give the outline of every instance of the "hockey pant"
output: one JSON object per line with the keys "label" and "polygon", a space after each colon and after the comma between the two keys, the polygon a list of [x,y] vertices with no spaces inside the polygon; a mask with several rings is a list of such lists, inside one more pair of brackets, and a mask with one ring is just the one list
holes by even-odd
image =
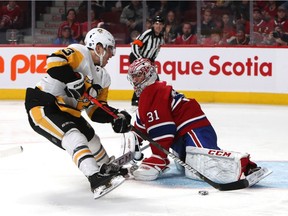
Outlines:
{"label": "hockey pant", "polygon": [[[26,99],[25,104],[28,115],[29,122],[34,131],[35,131],[46,138],[57,146],[67,151],[71,156],[74,162],[77,166],[87,177],[99,171],[98,170],[100,165],[109,161],[109,158],[105,150],[100,141],[99,137],[95,134],[94,130],[88,122],[82,116],[79,118],[73,116],[68,113],[61,111],[54,103],[42,101],[38,104],[44,104],[47,106],[35,106],[36,104],[29,106],[31,101],[36,101],[38,94],[43,98],[47,95],[47,93],[36,91],[36,96],[32,90],[32,95],[26,95]],[[31,99],[33,95],[36,99],[32,100]]]}

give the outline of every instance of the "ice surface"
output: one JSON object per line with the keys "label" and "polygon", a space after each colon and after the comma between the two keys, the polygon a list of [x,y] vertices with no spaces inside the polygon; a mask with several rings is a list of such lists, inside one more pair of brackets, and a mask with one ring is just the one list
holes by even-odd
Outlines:
{"label": "ice surface", "polygon": [[[287,136],[288,106],[277,106],[222,104],[202,104],[203,109],[213,125],[218,135],[219,146],[223,149],[232,150],[250,153],[252,159],[260,165],[272,169],[273,173],[254,187],[247,189],[223,192],[216,190],[204,182],[193,181],[186,178],[177,171],[173,162],[171,166],[171,171],[157,181],[151,182],[139,182],[132,180],[127,181],[118,188],[98,200],[94,200],[87,180],[73,163],[68,154],[34,132],[29,126],[24,108],[23,101],[0,101],[0,150],[14,146],[22,145],[24,149],[23,153],[0,159],[0,211],[3,216],[27,215],[32,216],[67,216],[88,216],[92,215],[105,216],[111,215],[116,216],[189,216],[193,215],[198,216],[251,216],[288,216],[288,145]],[[114,133],[109,124],[105,125],[93,123],[94,129],[101,138],[103,143],[109,154],[120,156],[120,145],[121,135]],[[111,101],[110,105],[131,111],[130,102]],[[210,195],[204,196],[198,195],[199,190],[208,190]],[[149,156],[149,148],[144,153]]]}

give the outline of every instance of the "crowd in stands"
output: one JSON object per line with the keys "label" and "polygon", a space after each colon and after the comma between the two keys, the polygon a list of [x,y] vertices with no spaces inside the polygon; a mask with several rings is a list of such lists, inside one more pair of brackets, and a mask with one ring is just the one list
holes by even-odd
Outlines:
{"label": "crowd in stands", "polygon": [[[151,20],[158,15],[163,17],[165,21],[164,30],[165,44],[193,44],[213,46],[226,45],[287,45],[284,35],[288,34],[288,1],[253,1],[253,14],[250,14],[250,1],[206,1],[200,1],[201,12],[200,10],[201,21],[197,22],[197,6],[200,4],[196,1],[146,1],[147,7],[143,9],[143,2],[134,0],[128,1],[91,1],[91,10],[89,17],[87,12],[88,5],[88,1],[83,1],[80,5],[78,9],[67,8],[65,19],[59,26],[57,38],[55,38],[54,44],[82,43],[88,30],[95,27],[103,27],[110,31],[115,37],[118,44],[129,44],[140,34],[151,27]],[[0,32],[12,28],[21,28],[21,11],[15,1],[7,1],[0,6]],[[198,22],[202,26],[196,27]],[[88,17],[92,20],[88,23]]]}
{"label": "crowd in stands", "polygon": [[[17,29],[20,29],[23,25],[23,16],[24,18],[23,13],[16,1],[8,1],[1,5],[0,6],[0,43],[2,42],[9,41],[13,42],[18,41],[17,34]],[[10,29],[16,29],[15,31],[11,31]]]}

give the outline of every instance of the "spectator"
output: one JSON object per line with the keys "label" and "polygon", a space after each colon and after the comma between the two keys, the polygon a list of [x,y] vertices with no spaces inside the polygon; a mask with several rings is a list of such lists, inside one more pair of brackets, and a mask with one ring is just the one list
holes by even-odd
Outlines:
{"label": "spectator", "polygon": [[[120,23],[124,24],[127,26],[130,33],[134,30],[136,30],[140,32],[143,32],[143,21],[142,23],[143,17],[143,10],[141,1],[133,0],[130,3],[130,4],[123,8],[122,12],[120,16]],[[148,16],[148,10],[147,12],[147,18]]]}
{"label": "spectator", "polygon": [[233,21],[235,24],[237,29],[237,26],[241,26],[241,29],[242,27],[244,31],[247,36],[250,34],[250,24],[249,19],[248,17],[250,16],[246,16],[246,13],[239,13],[238,15],[238,12],[234,18],[234,21]]}
{"label": "spectator", "polygon": [[268,1],[266,5],[264,7],[262,12],[263,16],[263,19],[268,22],[271,20],[273,20],[276,15],[277,17],[277,5],[275,0],[271,0],[273,1]]}
{"label": "spectator", "polygon": [[117,0],[119,1],[114,1],[108,0],[110,1],[103,1],[104,4],[103,5],[105,12],[121,12],[125,6],[127,6],[129,3],[129,1],[125,1]]}
{"label": "spectator", "polygon": [[174,43],[175,40],[178,35],[179,31],[179,25],[177,21],[175,16],[175,12],[172,10],[170,10],[167,15],[166,20],[164,27],[164,39],[166,44],[169,44]]}
{"label": "spectator", "polygon": [[[275,41],[275,44],[273,45],[282,46],[287,46],[288,44],[288,34],[283,34],[279,37],[278,35],[275,39],[275,35],[272,37],[274,37]],[[271,34],[273,35],[273,33]]]}
{"label": "spectator", "polygon": [[95,8],[93,7],[92,7],[90,12],[91,18],[91,28],[88,28],[88,21],[81,23],[81,32],[82,38],[85,38],[86,35],[89,30],[96,27],[100,27],[98,25],[101,21],[98,14],[97,13]]}
{"label": "spectator", "polygon": [[57,37],[61,38],[62,37],[62,33],[63,29],[65,26],[69,26],[71,29],[72,38],[78,41],[78,43],[81,39],[81,27],[80,23],[76,21],[76,13],[75,9],[69,9],[67,12],[66,17],[66,21],[65,21],[59,26],[58,31]]}
{"label": "spectator", "polygon": [[20,7],[17,5],[16,1],[8,1],[8,4],[3,6],[2,6],[0,14],[0,29],[10,29],[15,28],[17,29],[22,28],[23,23],[22,14]]}
{"label": "spectator", "polygon": [[78,41],[72,38],[71,29],[69,26],[64,26],[61,33],[62,33],[62,37],[59,37],[55,39],[54,44],[61,45],[69,45],[73,43],[78,43]]}
{"label": "spectator", "polygon": [[268,24],[262,17],[262,14],[260,8],[254,8],[253,11],[253,32],[254,44],[263,44],[264,39],[268,34],[269,33]]}
{"label": "spectator", "polygon": [[214,46],[225,45],[228,43],[223,39],[221,29],[214,28],[216,29],[211,30],[211,33],[209,38],[204,38],[204,41],[203,39],[202,44],[210,46]]}
{"label": "spectator", "polygon": [[174,1],[161,0],[159,1],[148,1],[147,4],[149,9],[150,17],[160,16],[162,17],[166,17],[169,11],[173,8],[175,9],[175,5],[176,6]]}
{"label": "spectator", "polygon": [[287,12],[286,8],[282,6],[279,6],[277,10],[277,16],[268,23],[269,29],[270,32],[274,30],[276,28],[274,27],[280,26],[282,30],[286,33],[288,33],[288,27]]}
{"label": "spectator", "polygon": [[221,24],[220,28],[222,29],[223,39],[223,40],[228,41],[229,41],[231,37],[236,35],[236,29],[234,23],[233,25],[233,20],[232,20],[230,15],[227,13],[223,13],[221,19]]}
{"label": "spectator", "polygon": [[282,26],[276,26],[274,30],[275,31],[271,31],[267,38],[265,42],[266,45],[273,45],[278,46],[287,45],[288,39],[288,34],[286,34],[284,33],[282,28],[280,27]]}
{"label": "spectator", "polygon": [[228,41],[228,44],[233,45],[248,45],[250,41],[250,39],[245,33],[245,27],[243,26],[238,26],[236,36],[232,37],[230,41]]}
{"label": "spectator", "polygon": [[196,35],[192,33],[192,27],[191,23],[187,22],[184,22],[182,26],[182,34],[178,36],[175,40],[174,44],[197,44],[197,39]]}
{"label": "spectator", "polygon": [[[88,12],[87,14],[88,8],[88,1],[82,1],[79,6],[76,13],[77,15],[77,21],[81,23],[87,21],[88,17]],[[95,12],[99,18],[104,11],[105,10],[102,5],[99,4],[98,1],[91,0],[91,8],[93,8]]]}
{"label": "spectator", "polygon": [[209,37],[211,33],[211,29],[212,30],[216,28],[216,25],[213,19],[212,18],[212,14],[211,9],[207,8],[206,10],[205,8],[203,15],[203,19],[201,23],[201,36],[205,38],[205,37]]}
{"label": "spectator", "polygon": [[[231,6],[232,13],[233,13],[236,18],[236,20],[243,19],[246,21],[247,21],[249,17],[250,5],[248,0],[243,0],[241,1],[232,1]],[[247,34],[247,29],[245,29],[245,33]]]}
{"label": "spectator", "polygon": [[147,18],[146,20],[145,27],[145,31],[151,28],[153,24],[153,20],[151,18]]}

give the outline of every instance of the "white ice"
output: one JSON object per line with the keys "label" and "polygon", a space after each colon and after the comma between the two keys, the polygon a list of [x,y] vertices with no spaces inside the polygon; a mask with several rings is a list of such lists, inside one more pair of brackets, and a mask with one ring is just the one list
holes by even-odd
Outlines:
{"label": "white ice", "polygon": [[[58,216],[107,216],[111,215],[116,216],[181,216],[206,216],[251,216],[288,216],[288,145],[287,138],[288,106],[250,105],[222,104],[202,104],[203,109],[213,125],[218,135],[219,146],[224,149],[250,153],[252,160],[273,170],[273,173],[254,187],[235,191],[222,192],[215,189],[203,182],[192,181],[178,174],[172,161],[170,173],[155,182],[139,182],[132,180],[125,181],[120,187],[98,200],[94,200],[87,180],[74,164],[68,154],[34,132],[29,126],[23,101],[0,101],[0,151],[15,146],[22,145],[24,149],[23,153],[7,157],[0,158],[0,216],[13,216],[18,215],[41,216],[49,215]],[[120,156],[120,145],[121,135],[113,133],[110,124],[104,125],[93,123],[94,129],[101,138],[103,143],[109,154]],[[131,110],[130,103],[126,101],[110,101],[110,105]],[[199,190],[208,190],[210,195],[204,196],[198,195]],[[144,153],[149,156],[149,148]]]}

